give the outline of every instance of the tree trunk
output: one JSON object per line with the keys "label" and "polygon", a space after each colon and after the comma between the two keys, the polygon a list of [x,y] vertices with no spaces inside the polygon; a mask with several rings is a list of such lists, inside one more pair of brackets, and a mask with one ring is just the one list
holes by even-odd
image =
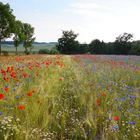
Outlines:
{"label": "tree trunk", "polygon": [[1,50],[2,52],[1,47],[1,38],[0,41],[0,56],[1,54]]}
{"label": "tree trunk", "polygon": [[18,55],[17,50],[17,46],[16,49],[16,55]]}
{"label": "tree trunk", "polygon": [[29,48],[25,47],[25,54],[28,55],[28,49]]}

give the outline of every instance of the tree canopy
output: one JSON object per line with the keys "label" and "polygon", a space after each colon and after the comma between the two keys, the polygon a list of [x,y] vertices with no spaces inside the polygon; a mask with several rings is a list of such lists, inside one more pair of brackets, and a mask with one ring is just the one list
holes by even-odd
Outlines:
{"label": "tree canopy", "polygon": [[60,53],[71,54],[75,54],[77,51],[79,44],[79,43],[76,39],[78,35],[79,34],[75,34],[72,30],[68,31],[63,31],[62,34],[63,34],[61,38],[58,39],[58,41],[57,48]]}
{"label": "tree canopy", "polygon": [[85,54],[83,53],[92,54],[122,54],[126,55],[131,54],[140,55],[140,41],[132,41],[133,37],[133,34],[128,33],[124,33],[118,36],[114,42],[110,42],[106,43],[103,41],[98,40],[100,39],[95,39],[88,44],[85,43],[81,44],[76,40],[76,38],[78,34],[76,34],[72,31],[63,31],[63,33],[62,37],[58,39],[57,49],[60,53],[65,54]]}
{"label": "tree canopy", "polygon": [[28,50],[31,46],[32,48],[32,45],[35,39],[33,36],[34,34],[34,29],[30,24],[26,23],[24,23],[23,25],[22,36],[23,34],[22,38],[23,42],[23,45],[25,49],[25,53],[28,54],[29,52],[29,50]]}
{"label": "tree canopy", "polygon": [[12,14],[13,10],[11,9],[9,4],[3,4],[1,1],[0,4],[0,55],[1,53],[1,41],[8,38],[12,35],[14,35],[13,39],[14,43],[14,45],[16,48],[16,55],[17,53],[17,48],[22,41],[23,43],[24,48],[25,46],[25,52],[26,54],[30,52],[29,51],[28,49],[29,47],[31,52],[33,41],[34,43],[35,38],[33,37],[34,33],[34,29],[30,24],[26,23],[22,23],[21,21],[15,19],[17,18]]}
{"label": "tree canopy", "polygon": [[13,42],[14,40],[14,45],[16,49],[16,55],[17,53],[17,47],[19,46],[23,39],[23,31],[22,33],[23,29],[23,23],[21,21],[17,20],[18,21],[15,21],[14,33]]}
{"label": "tree canopy", "polygon": [[1,53],[1,41],[9,37],[10,37],[13,32],[14,23],[15,21],[15,17],[12,12],[14,11],[11,9],[9,4],[3,4],[1,1],[0,3],[0,55]]}
{"label": "tree canopy", "polygon": [[119,54],[128,54],[128,53],[131,49],[131,43],[133,36],[132,34],[127,33],[123,33],[123,35],[119,35],[116,39],[115,43],[114,44],[114,48],[116,53]]}

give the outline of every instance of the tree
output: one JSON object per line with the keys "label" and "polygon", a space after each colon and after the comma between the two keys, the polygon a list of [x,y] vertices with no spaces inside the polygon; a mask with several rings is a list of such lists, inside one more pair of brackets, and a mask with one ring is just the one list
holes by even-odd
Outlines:
{"label": "tree", "polygon": [[115,44],[114,42],[114,47],[116,54],[128,54],[128,53],[131,49],[131,43],[133,36],[134,35],[127,33],[122,34],[124,35],[119,35],[116,39]]}
{"label": "tree", "polygon": [[23,42],[23,46],[25,49],[25,54],[29,54],[30,51],[28,49],[32,50],[30,49],[32,49],[32,45],[35,40],[34,36],[33,38],[34,33],[34,29],[30,24],[26,23],[23,24],[23,29],[22,34],[23,32],[22,38]]}
{"label": "tree", "polygon": [[38,53],[41,54],[50,54],[50,50],[48,49],[40,49]]}
{"label": "tree", "polygon": [[93,53],[98,54],[99,54],[103,53],[103,49],[102,51],[103,47],[103,42],[99,41],[101,40],[96,39],[92,41],[89,45],[89,50],[91,54],[95,54]]}
{"label": "tree", "polygon": [[109,43],[105,43],[105,54],[115,54],[114,47],[114,42],[107,42]]}
{"label": "tree", "polygon": [[79,44],[78,50],[77,53],[82,54],[88,53],[88,46],[89,48],[88,44],[84,43],[83,44]]}
{"label": "tree", "polygon": [[123,33],[123,35],[118,35],[120,36],[115,39],[119,42],[128,42],[132,40],[133,36],[132,34],[128,33]]}
{"label": "tree", "polygon": [[61,53],[66,54],[75,54],[77,51],[79,46],[79,42],[75,40],[77,38],[78,34],[76,34],[71,30],[69,31],[65,31],[61,32],[63,33],[62,37],[58,39],[58,44],[56,46],[57,50]]}
{"label": "tree", "polygon": [[31,53],[32,49],[34,48],[33,44],[35,40],[35,38],[32,38],[31,40],[27,42],[27,48],[29,48],[28,52]]}
{"label": "tree", "polygon": [[16,17],[12,14],[13,10],[11,9],[10,8],[9,4],[3,4],[1,1],[0,4],[0,55],[1,53],[1,44],[2,40],[3,40],[11,36],[12,31],[13,33],[13,29],[15,18]]}
{"label": "tree", "polygon": [[16,49],[16,54],[19,54],[17,52],[17,48],[22,41],[23,35],[22,31],[23,29],[23,23],[22,22],[18,20],[19,21],[15,21],[14,35],[13,39],[14,41],[14,45]]}
{"label": "tree", "polygon": [[132,42],[132,46],[130,52],[129,50],[129,54],[136,55],[140,55],[140,40]]}

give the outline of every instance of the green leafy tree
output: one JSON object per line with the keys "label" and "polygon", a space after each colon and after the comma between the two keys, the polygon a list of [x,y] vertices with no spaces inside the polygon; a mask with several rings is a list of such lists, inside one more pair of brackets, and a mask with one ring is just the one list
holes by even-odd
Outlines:
{"label": "green leafy tree", "polygon": [[96,39],[92,41],[89,45],[89,50],[91,54],[99,54],[103,53],[103,42],[99,41],[101,40]]}
{"label": "green leafy tree", "polygon": [[88,44],[84,43],[79,45],[77,53],[82,54],[88,53],[88,46],[89,48]]}
{"label": "green leafy tree", "polygon": [[31,40],[27,42],[27,48],[29,48],[28,52],[31,53],[31,51],[32,51],[34,47],[33,44],[35,40],[35,38],[32,38]]}
{"label": "green leafy tree", "polygon": [[38,53],[41,54],[50,54],[50,50],[46,49],[40,49]]}
{"label": "green leafy tree", "polygon": [[59,54],[59,52],[56,48],[55,46],[54,49],[53,47],[50,51],[50,54]]}
{"label": "green leafy tree", "polygon": [[23,29],[22,34],[23,32],[22,38],[23,42],[23,46],[25,49],[25,54],[29,54],[33,46],[32,45],[35,40],[34,36],[33,38],[34,33],[34,29],[30,24],[26,23],[23,24]]}
{"label": "green leafy tree", "polygon": [[128,53],[131,49],[132,45],[131,40],[132,42],[133,35],[128,33],[124,33],[123,35],[119,35],[116,39],[115,43],[114,41],[114,47],[116,55],[117,54],[128,54]]}
{"label": "green leafy tree", "polygon": [[21,42],[22,42],[23,36],[22,29],[23,31],[23,23],[22,22],[18,20],[19,21],[15,21],[14,35],[13,39],[14,41],[14,45],[16,49],[16,54],[18,54],[17,49]]}
{"label": "green leafy tree", "polygon": [[10,8],[9,4],[3,4],[1,1],[0,3],[0,55],[1,53],[1,44],[2,40],[3,40],[11,36],[12,35],[15,19],[15,17],[12,12],[14,11]]}
{"label": "green leafy tree", "polygon": [[78,35],[79,34],[75,34],[72,30],[68,31],[63,31],[63,33],[62,37],[58,39],[58,43],[56,47],[59,52],[65,54],[75,54],[77,51],[79,46],[79,42],[77,41],[76,40],[76,39]]}
{"label": "green leafy tree", "polygon": [[107,42],[109,43],[105,43],[105,48],[104,46],[105,50],[105,54],[114,54],[115,53],[114,46],[114,42]]}
{"label": "green leafy tree", "polygon": [[129,54],[136,55],[140,55],[140,40],[132,42],[132,47],[129,53]]}

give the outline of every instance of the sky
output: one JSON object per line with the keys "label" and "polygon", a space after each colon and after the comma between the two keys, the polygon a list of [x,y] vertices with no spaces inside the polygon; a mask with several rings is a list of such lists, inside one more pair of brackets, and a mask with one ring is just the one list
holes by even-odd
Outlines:
{"label": "sky", "polygon": [[35,33],[36,41],[41,42],[56,42],[62,35],[62,30],[73,30],[74,32],[79,34],[77,40],[82,43],[90,43],[92,40],[97,39],[103,40],[106,42],[113,42],[116,38],[116,37],[125,32],[134,34],[134,40],[140,40],[140,20],[139,16],[140,12],[140,0],[0,0],[1,2],[5,3],[9,3],[13,12],[17,19],[31,24],[35,29]]}

